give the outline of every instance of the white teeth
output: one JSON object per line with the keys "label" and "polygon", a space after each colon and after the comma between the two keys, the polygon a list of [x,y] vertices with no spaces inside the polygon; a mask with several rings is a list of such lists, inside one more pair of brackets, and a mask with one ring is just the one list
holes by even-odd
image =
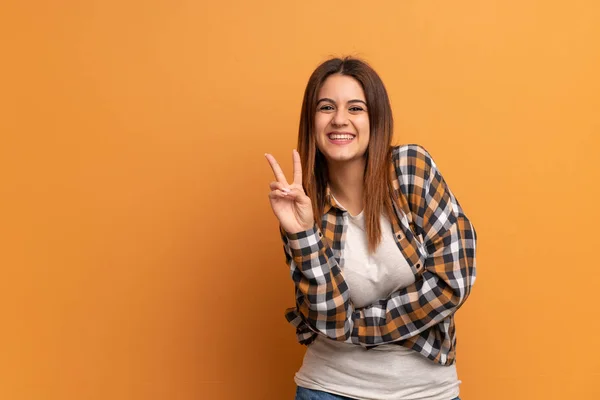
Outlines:
{"label": "white teeth", "polygon": [[354,136],[350,135],[342,134],[340,135],[336,134],[329,135],[329,137],[333,140],[352,140]]}

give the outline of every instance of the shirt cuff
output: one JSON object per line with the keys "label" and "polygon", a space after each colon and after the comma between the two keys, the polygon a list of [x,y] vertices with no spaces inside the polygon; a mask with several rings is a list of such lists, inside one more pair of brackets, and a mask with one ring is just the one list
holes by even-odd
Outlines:
{"label": "shirt cuff", "polygon": [[315,224],[313,227],[307,230],[296,233],[291,233],[285,232],[288,241],[288,245],[290,249],[295,262],[298,263],[313,258],[315,254],[318,254],[324,246],[322,239],[322,233]]}

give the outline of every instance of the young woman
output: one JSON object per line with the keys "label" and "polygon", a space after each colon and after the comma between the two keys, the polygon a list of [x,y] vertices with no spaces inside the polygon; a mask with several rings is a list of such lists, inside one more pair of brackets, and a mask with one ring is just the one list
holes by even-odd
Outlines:
{"label": "young woman", "polygon": [[455,370],[456,344],[454,314],[467,298],[475,281],[476,232],[427,151],[419,145],[392,146],[393,120],[387,92],[380,78],[368,64],[356,58],[327,60],[313,72],[306,88],[302,107],[297,151],[293,152],[293,180],[288,182],[273,155],[265,154],[277,179],[270,184],[270,204],[280,223],[280,231],[296,292],[296,306],[287,310],[286,318],[296,329],[298,341],[308,346],[302,366],[295,376],[297,387],[296,399],[452,400],[458,398],[460,381]]}

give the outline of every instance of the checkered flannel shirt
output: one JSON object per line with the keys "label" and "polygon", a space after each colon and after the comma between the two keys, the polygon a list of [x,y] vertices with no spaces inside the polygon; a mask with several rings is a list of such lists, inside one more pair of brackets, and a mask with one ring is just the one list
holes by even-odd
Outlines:
{"label": "checkered flannel shirt", "polygon": [[319,335],[338,341],[360,345],[368,349],[382,344],[397,344],[416,351],[436,363],[449,366],[455,362],[456,339],[454,314],[468,297],[476,277],[476,232],[444,180],[430,154],[421,146],[412,144],[394,147],[392,153],[393,206],[396,218],[390,218],[396,243],[409,264],[416,279],[414,283],[391,294],[386,298],[364,308],[354,308],[343,274],[343,251],[348,221],[348,212],[336,203],[328,188],[321,226],[293,234],[280,230],[287,261],[295,284],[296,307],[286,309],[286,318],[295,327],[298,341],[308,346]]}

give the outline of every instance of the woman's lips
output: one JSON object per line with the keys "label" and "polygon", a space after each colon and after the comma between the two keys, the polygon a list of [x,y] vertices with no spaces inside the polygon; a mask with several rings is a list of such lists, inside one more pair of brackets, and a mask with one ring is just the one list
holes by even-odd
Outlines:
{"label": "woman's lips", "polygon": [[351,143],[355,138],[355,136],[353,135],[344,135],[348,137],[341,138],[337,135],[329,134],[331,135],[327,135],[329,142],[338,145],[343,145]]}
{"label": "woman's lips", "polygon": [[343,145],[351,143],[354,139],[355,138],[349,139],[333,139],[328,137],[329,142],[338,145]]}

